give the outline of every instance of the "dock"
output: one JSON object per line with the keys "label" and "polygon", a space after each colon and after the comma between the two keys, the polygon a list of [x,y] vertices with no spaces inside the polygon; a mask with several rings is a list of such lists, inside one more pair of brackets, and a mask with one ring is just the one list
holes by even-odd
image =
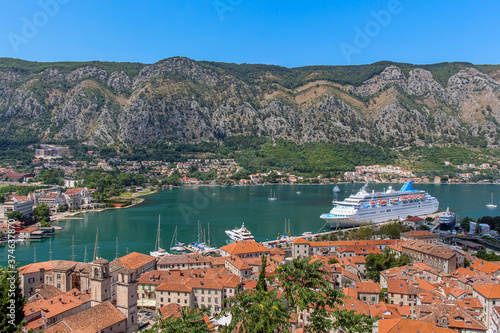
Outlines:
{"label": "dock", "polygon": [[[280,239],[272,240],[261,242],[265,246],[269,248],[273,248],[279,245],[284,246],[290,246],[294,239],[304,238],[310,241],[322,236],[340,232],[348,232],[367,225],[360,225],[362,226],[350,227],[352,228],[336,229],[337,230],[332,229],[328,231],[313,233],[307,233],[307,235],[284,237]],[[437,218],[443,213],[441,212],[437,213],[419,216],[425,220],[428,216],[436,220],[433,222],[433,226],[431,229],[432,233],[439,225]],[[393,223],[395,221],[389,221],[385,222],[371,224],[374,226],[381,226],[389,223]]]}

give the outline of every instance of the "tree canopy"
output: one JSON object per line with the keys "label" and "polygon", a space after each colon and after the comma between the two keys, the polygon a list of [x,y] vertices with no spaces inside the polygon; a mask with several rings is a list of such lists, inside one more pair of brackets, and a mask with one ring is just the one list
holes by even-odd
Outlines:
{"label": "tree canopy", "polygon": [[389,248],[385,248],[383,254],[376,254],[370,253],[366,258],[366,271],[367,277],[376,282],[380,282],[380,272],[387,269],[391,268],[404,266],[410,264],[413,260],[406,254],[402,254],[397,258],[395,253],[390,251]]}

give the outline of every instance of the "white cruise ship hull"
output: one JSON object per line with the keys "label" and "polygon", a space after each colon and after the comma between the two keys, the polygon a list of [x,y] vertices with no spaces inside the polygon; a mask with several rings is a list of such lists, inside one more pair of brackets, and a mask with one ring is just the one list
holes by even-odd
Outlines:
{"label": "white cruise ship hull", "polygon": [[411,191],[395,191],[391,189],[386,192],[369,193],[365,191],[365,187],[356,194],[351,196],[342,202],[336,202],[336,206],[328,213],[323,214],[319,217],[328,222],[331,228],[339,228],[352,227],[374,223],[380,223],[395,219],[404,218],[408,216],[415,216],[431,214],[437,212],[439,205],[438,200],[423,191],[414,191],[410,184]]}

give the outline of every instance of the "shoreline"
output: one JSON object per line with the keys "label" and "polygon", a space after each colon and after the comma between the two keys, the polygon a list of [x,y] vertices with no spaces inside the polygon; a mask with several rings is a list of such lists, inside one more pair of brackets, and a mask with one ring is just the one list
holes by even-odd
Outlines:
{"label": "shoreline", "polygon": [[[318,184],[312,184],[308,183],[304,184],[274,183],[235,185],[228,185],[199,184],[175,186],[166,187],[153,190],[147,193],[138,192],[133,194],[129,197],[118,199],[121,200],[129,200],[133,201],[130,205],[123,207],[108,207],[96,209],[73,212],[62,212],[51,216],[51,222],[57,222],[63,220],[78,220],[83,218],[74,217],[74,216],[91,212],[101,212],[106,210],[121,209],[125,209],[133,207],[144,202],[146,199],[140,197],[158,193],[160,189],[169,189],[187,187],[195,188],[196,187],[236,187],[259,186],[277,186],[281,185],[292,186],[330,186],[340,184],[364,184],[367,182],[340,182],[325,184],[326,183]],[[500,185],[499,183],[470,182],[464,183],[436,183],[430,182],[428,183],[417,183],[415,184],[432,185]],[[372,182],[368,184],[404,184],[404,182]]]}
{"label": "shoreline", "polygon": [[106,210],[123,209],[127,209],[144,202],[146,198],[139,198],[142,196],[146,196],[152,194],[158,193],[158,190],[154,190],[147,193],[143,193],[139,192],[135,196],[133,195],[129,198],[125,198],[125,200],[134,200],[131,204],[124,207],[108,207],[96,209],[83,210],[74,212],[62,212],[51,216],[51,222],[57,222],[63,220],[78,220],[83,218],[71,218],[75,216],[75,215],[88,213],[93,212],[101,212]]}

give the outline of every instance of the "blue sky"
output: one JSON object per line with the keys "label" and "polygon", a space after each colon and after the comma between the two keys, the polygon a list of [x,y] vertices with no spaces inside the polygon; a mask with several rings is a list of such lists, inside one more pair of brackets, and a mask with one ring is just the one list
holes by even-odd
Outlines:
{"label": "blue sky", "polygon": [[193,59],[241,63],[260,63],[287,66],[364,64],[384,60],[422,64],[450,61],[464,61],[480,64],[500,64],[500,30],[498,22],[499,0],[468,1],[422,0],[345,1],[333,0],[300,1],[224,0],[171,0],[167,1],[93,0],[66,0],[0,1],[0,57],[11,57],[36,61],[81,61],[96,60],[152,63],[173,56],[185,56]]}

